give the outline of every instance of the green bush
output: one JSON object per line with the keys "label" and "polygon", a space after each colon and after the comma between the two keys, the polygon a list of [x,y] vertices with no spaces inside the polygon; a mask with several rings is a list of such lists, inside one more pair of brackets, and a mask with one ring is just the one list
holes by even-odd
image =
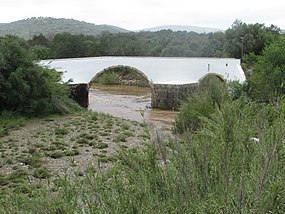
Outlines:
{"label": "green bush", "polygon": [[75,156],[80,154],[80,151],[77,149],[74,149],[70,150],[66,150],[63,152],[65,156]]}
{"label": "green bush", "polygon": [[120,164],[119,170],[108,178],[105,173],[102,177],[103,181],[100,186],[98,183],[100,179],[93,181],[97,188],[98,205],[100,212],[124,213],[152,213],[153,209],[157,213],[282,213],[285,208],[285,185],[283,181],[285,177],[283,170],[285,162],[285,146],[284,142],[285,128],[284,118],[285,114],[285,102],[278,106],[250,103],[246,103],[239,101],[224,103],[219,110],[210,116],[201,118],[201,128],[178,142],[171,140],[158,140],[143,150],[123,150],[119,156]]}
{"label": "green bush", "polygon": [[25,124],[26,120],[25,118],[15,113],[6,111],[4,111],[0,113],[0,137],[2,137],[6,135],[8,135],[8,130],[14,128],[16,128]]}
{"label": "green bush", "polygon": [[102,73],[99,77],[96,78],[95,82],[100,84],[111,85],[119,85],[120,83],[118,74],[112,71],[110,72],[106,72]]}
{"label": "green bush", "polygon": [[29,52],[22,44],[20,39],[10,36],[5,37],[0,37],[0,70],[1,68],[0,77],[0,111],[4,111],[4,110],[16,112],[22,115],[33,116],[38,116],[53,113],[66,113],[68,110],[67,105],[72,106],[68,96],[69,93],[68,88],[65,84],[60,84],[61,76],[59,72],[41,66],[35,63],[33,57]]}
{"label": "green bush", "polygon": [[261,55],[257,57],[257,62],[254,64],[253,69],[248,81],[250,89],[249,92],[249,96],[254,100],[265,102],[274,101],[285,95],[285,40],[283,39],[275,42],[266,47],[263,51]]}
{"label": "green bush", "polygon": [[187,130],[193,131],[197,130],[200,126],[201,117],[203,116],[208,117],[214,112],[221,107],[222,103],[228,98],[228,93],[227,89],[226,84],[219,79],[215,77],[214,78],[210,77],[211,78],[207,78],[202,82],[201,82],[197,90],[192,94],[188,98],[182,105],[179,113],[177,118],[176,118],[174,127],[174,131],[181,133]]}
{"label": "green bush", "polygon": [[51,152],[49,155],[50,157],[55,159],[60,158],[64,156],[64,152],[60,151],[53,151],[55,152]]}
{"label": "green bush", "polygon": [[[6,213],[10,210],[20,210],[25,213],[37,213],[40,208],[41,213],[79,213],[83,211],[87,213],[223,213],[284,213],[285,207],[285,175],[284,171],[285,159],[285,146],[284,142],[285,130],[285,101],[281,100],[278,105],[246,102],[242,100],[237,100],[233,102],[224,102],[218,110],[206,117],[200,116],[200,128],[178,140],[170,139],[160,136],[150,144],[146,145],[142,148],[122,149],[116,157],[101,155],[98,161],[99,165],[112,161],[112,166],[105,170],[98,171],[88,174],[81,179],[68,180],[66,177],[60,180],[60,188],[56,189],[48,186],[38,190],[32,190],[31,194],[17,193],[1,195],[0,204],[0,213]],[[4,187],[11,184],[7,176],[0,176],[0,184]],[[18,177],[20,173],[16,173],[13,177]],[[41,173],[34,174],[40,178]]]}
{"label": "green bush", "polygon": [[33,174],[35,178],[43,179],[48,178],[52,175],[50,175],[50,171],[49,169],[45,167],[43,167],[35,169],[34,174]]}

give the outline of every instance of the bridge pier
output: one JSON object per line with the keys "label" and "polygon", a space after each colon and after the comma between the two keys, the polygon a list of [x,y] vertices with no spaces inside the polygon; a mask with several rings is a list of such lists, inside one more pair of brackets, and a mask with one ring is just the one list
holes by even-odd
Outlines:
{"label": "bridge pier", "polygon": [[179,108],[181,101],[187,98],[187,96],[195,91],[198,86],[198,83],[193,83],[189,84],[176,85],[172,84],[153,84],[152,90],[151,93],[151,104],[152,108],[167,109],[172,109],[176,110]]}
{"label": "bridge pier", "polygon": [[81,107],[86,108],[88,107],[89,103],[89,85],[84,83],[85,84],[70,84],[70,94],[71,98],[75,100]]}
{"label": "bridge pier", "polygon": [[[151,107],[153,108],[164,109],[168,109],[168,110],[172,109],[176,110],[179,108],[180,104],[181,101],[187,98],[187,96],[195,91],[198,86],[198,83],[193,83],[191,84],[176,85],[170,84],[154,84],[152,85],[151,94]],[[89,85],[87,84],[70,84],[70,92],[72,99],[73,99],[80,104],[79,105],[85,108],[87,108],[89,104]]]}

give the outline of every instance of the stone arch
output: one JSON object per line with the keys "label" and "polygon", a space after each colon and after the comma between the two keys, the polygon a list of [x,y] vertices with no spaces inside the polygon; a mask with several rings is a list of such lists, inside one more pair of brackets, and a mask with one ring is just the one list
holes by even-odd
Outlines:
{"label": "stone arch", "polygon": [[226,83],[226,80],[223,75],[216,73],[211,72],[213,73],[208,73],[202,76],[198,81],[198,86],[199,86],[208,79],[215,78],[216,78],[222,82]]}
{"label": "stone arch", "polygon": [[123,65],[114,65],[116,66],[111,66],[103,69],[103,70],[99,72],[92,78],[88,84],[90,86],[92,82],[94,82],[96,78],[97,78],[104,73],[107,72],[112,69],[120,68],[129,69],[136,72],[141,75],[147,80],[148,84],[152,91],[153,89],[153,83],[151,79],[149,79],[149,77],[143,72],[139,70],[134,67]]}

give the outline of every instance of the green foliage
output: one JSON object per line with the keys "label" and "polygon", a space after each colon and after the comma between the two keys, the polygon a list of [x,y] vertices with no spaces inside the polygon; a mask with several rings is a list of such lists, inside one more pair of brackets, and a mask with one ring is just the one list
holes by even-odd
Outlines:
{"label": "green foliage", "polygon": [[263,24],[247,24],[237,19],[228,30],[224,32],[207,33],[201,33],[181,31],[174,32],[170,30],[162,30],[155,32],[144,31],[136,33],[127,31],[113,26],[100,26],[74,20],[47,18],[32,18],[29,19],[2,25],[0,27],[4,28],[3,32],[14,35],[19,35],[24,38],[29,39],[26,45],[31,47],[31,51],[37,59],[56,58],[86,57],[99,56],[149,56],[180,57],[231,57],[240,58],[249,53],[260,54],[263,48],[278,38],[280,34],[281,30],[277,27],[273,25],[267,27]]}
{"label": "green foliage", "polygon": [[50,173],[49,169],[45,167],[43,167],[35,169],[34,174],[33,174],[35,178],[44,179],[50,177]]}
{"label": "green foliage", "polygon": [[118,67],[113,67],[105,69],[102,73],[93,80],[94,83],[97,83],[107,85],[129,85],[143,87],[149,87],[149,80],[141,73],[137,70],[131,67],[125,66],[116,66]]}
{"label": "green foliage", "polygon": [[128,135],[127,137],[127,135],[123,133],[119,133],[115,138],[114,141],[117,142],[126,142],[127,140]]}
{"label": "green foliage", "polygon": [[70,150],[66,150],[63,152],[65,156],[75,156],[80,154],[80,151],[77,149],[74,149]]}
{"label": "green foliage", "polygon": [[102,142],[94,142],[93,145],[94,148],[100,149],[104,149],[109,147],[110,146],[106,143]]}
{"label": "green foliage", "polygon": [[68,134],[69,130],[68,132],[68,129],[64,128],[55,128],[55,134],[61,136],[61,135],[65,135]]}
{"label": "green foliage", "polygon": [[[27,182],[29,177],[26,171],[18,170],[7,176],[0,175],[0,185],[5,188],[9,185],[19,185],[15,191],[2,194],[0,200],[0,213],[6,213],[12,210],[19,210],[23,213],[82,213],[136,213],[169,213],[283,213],[285,201],[285,186],[284,182],[285,148],[284,140],[285,130],[285,101],[281,100],[276,104],[268,104],[248,102],[239,99],[233,102],[229,100],[223,102],[219,109],[206,117],[200,116],[200,127],[193,133],[188,133],[178,140],[169,139],[159,134],[152,144],[148,144],[141,148],[129,149],[122,149],[115,157],[100,155],[99,165],[106,162],[113,165],[106,170],[98,171],[91,170],[83,177],[79,177],[69,180],[65,177],[49,181],[55,184],[52,189],[48,186],[38,189],[31,185],[23,187],[23,182]],[[34,171],[33,175],[38,178],[46,178],[51,174],[47,168],[41,167]]]}
{"label": "green foliage", "polygon": [[229,95],[232,100],[243,99],[248,99],[248,96],[249,86],[247,82],[243,83],[239,83],[238,81],[233,81],[228,84],[229,90]]}
{"label": "green foliage", "polygon": [[28,39],[35,37],[39,40],[41,39],[41,35],[44,35],[50,37],[54,36],[55,34],[67,32],[71,34],[81,34],[83,33],[89,35],[98,35],[106,31],[113,33],[123,32],[127,32],[127,30],[118,27],[107,25],[96,25],[89,23],[72,19],[68,19],[60,18],[60,19],[48,17],[34,17],[28,19],[16,21],[11,23],[5,24],[0,24],[0,36],[4,36],[7,34],[16,35],[23,38]]}
{"label": "green foliage", "polygon": [[189,97],[182,105],[179,113],[175,121],[174,131],[181,133],[187,130],[193,131],[197,130],[200,126],[202,116],[207,117],[211,114],[219,109],[223,102],[227,99],[228,95],[226,84],[218,78],[214,76],[209,76],[209,78],[206,77],[200,84],[197,90],[192,94]]}
{"label": "green foliage", "polygon": [[117,77],[119,77],[117,73],[110,71],[112,72],[105,72],[103,73],[95,79],[95,82],[100,84],[109,85],[119,85],[120,83],[119,78]]}
{"label": "green foliage", "polygon": [[[170,141],[158,139],[144,151],[138,150],[123,151],[120,156],[121,169],[112,178],[103,176],[104,181],[102,186],[97,187],[97,192],[100,199],[98,205],[100,211],[117,213],[124,212],[131,213],[135,212],[142,213],[150,213],[154,210],[158,213],[248,213],[252,212],[261,213],[281,213],[284,208],[284,185],[282,181],[285,177],[283,171],[285,150],[283,141],[284,131],[284,101],[278,107],[271,105],[266,106],[262,104],[248,103],[238,100],[237,102],[225,102],[218,111],[208,117],[201,118],[202,127],[181,142]],[[258,143],[252,137],[259,138]],[[98,184],[97,179],[94,183]]]}
{"label": "green foliage", "polygon": [[55,159],[60,158],[64,156],[64,152],[60,151],[54,151],[49,154],[50,157]]}
{"label": "green foliage", "polygon": [[257,62],[253,67],[252,73],[248,81],[249,82],[250,90],[249,94],[252,99],[262,101],[271,101],[285,94],[285,90],[284,86],[285,82],[285,40],[280,40],[273,43],[264,49],[261,56],[258,57]]}
{"label": "green foliage", "polygon": [[33,37],[28,43],[32,49],[32,51],[36,56],[46,58],[63,58],[80,57],[103,56],[174,56],[178,57],[219,56],[217,57],[224,56],[224,43],[225,37],[224,33],[218,32],[219,33],[201,34],[190,32],[174,32],[170,30],[164,30],[157,32],[122,33],[117,33],[115,34],[106,32],[96,37],[84,34],[74,34],[66,32],[58,33],[48,39],[42,34]]}
{"label": "green foliage", "polygon": [[[5,37],[0,39],[0,107],[0,111],[6,110],[10,111],[14,111],[20,114],[30,116],[36,116],[58,112],[63,112],[66,108],[64,102],[70,102],[68,98],[68,89],[64,84],[60,84],[61,74],[58,72],[35,64],[32,57],[27,49],[23,47],[19,39],[15,37]],[[57,103],[63,103],[60,105]]]}
{"label": "green foliage", "polygon": [[247,24],[237,19],[233,24],[231,28],[227,29],[225,33],[226,39],[225,49],[230,57],[241,58],[246,54],[252,52],[256,54],[260,54],[265,46],[266,46],[278,38],[278,34],[279,36],[281,30],[277,27],[273,25],[267,27],[263,24],[255,23],[257,24]]}
{"label": "green foliage", "polygon": [[2,137],[8,134],[9,129],[16,128],[25,124],[26,121],[25,118],[22,117],[16,114],[11,112],[4,111],[0,113],[0,137]]}
{"label": "green foliage", "polygon": [[38,60],[41,60],[51,58],[51,49],[44,46],[39,45],[35,45],[30,48],[31,53],[32,51],[33,57],[34,58]]}

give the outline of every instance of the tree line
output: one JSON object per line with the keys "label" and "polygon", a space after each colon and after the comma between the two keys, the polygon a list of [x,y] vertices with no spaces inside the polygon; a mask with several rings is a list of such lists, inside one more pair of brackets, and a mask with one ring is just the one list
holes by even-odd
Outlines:
{"label": "tree line", "polygon": [[249,53],[260,54],[263,48],[275,40],[281,35],[281,29],[273,25],[267,27],[263,24],[247,24],[237,19],[228,30],[224,32],[206,33],[200,34],[194,32],[163,30],[156,32],[147,32],[111,33],[105,32],[99,36],[79,35],[73,35],[69,33],[61,33],[51,37],[41,34],[34,36],[31,40],[26,41],[27,45],[38,59],[57,58],[91,57],[100,56],[143,56],[166,57],[227,57],[240,58]]}

